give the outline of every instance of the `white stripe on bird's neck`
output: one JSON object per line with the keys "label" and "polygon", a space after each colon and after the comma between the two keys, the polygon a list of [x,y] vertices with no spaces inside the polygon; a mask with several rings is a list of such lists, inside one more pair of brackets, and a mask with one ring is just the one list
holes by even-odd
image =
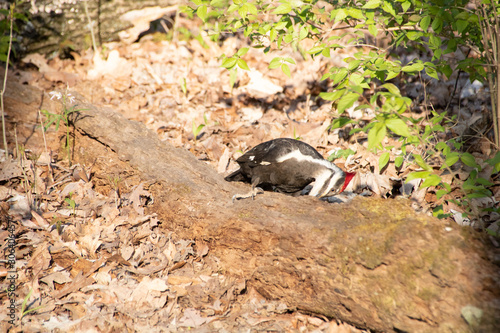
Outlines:
{"label": "white stripe on bird's neck", "polygon": [[307,162],[316,164],[320,167],[316,174],[312,175],[315,179],[314,184],[309,194],[311,196],[318,196],[323,197],[329,193],[340,178],[343,177],[343,171],[333,163],[327,160],[317,158],[307,155],[302,154],[299,150],[293,150],[293,151],[278,158],[275,162],[281,163],[291,159],[295,159],[299,162]]}
{"label": "white stripe on bird's neck", "polygon": [[305,155],[300,152],[301,151],[297,149],[276,159],[276,162],[280,163],[290,159],[295,159],[300,162],[309,162],[317,164],[327,168],[334,171],[335,172],[341,172],[341,169],[331,162],[327,160],[323,159],[315,158],[309,155]]}

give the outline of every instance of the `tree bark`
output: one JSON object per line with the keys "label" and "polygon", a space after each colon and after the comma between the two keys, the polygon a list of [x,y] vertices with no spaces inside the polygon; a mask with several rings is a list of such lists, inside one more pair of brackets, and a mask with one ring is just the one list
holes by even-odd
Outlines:
{"label": "tree bark", "polygon": [[156,6],[167,7],[179,3],[179,0],[99,0],[70,2],[66,1],[38,0],[36,1],[25,1],[20,4],[19,11],[28,14],[30,23],[18,22],[21,27],[20,32],[23,37],[19,38],[21,46],[21,53],[34,53],[51,54],[55,52],[65,52],[69,50],[79,50],[91,47],[91,34],[84,6],[86,2],[90,18],[93,23],[94,37],[99,44],[118,40],[118,32],[131,27],[131,23],[118,19],[121,15],[130,11]]}
{"label": "tree bark", "polygon": [[[487,258],[493,254],[474,233],[455,226],[445,229],[446,222],[412,211],[409,200],[385,200],[378,198],[358,198],[347,204],[330,204],[311,197],[293,197],[267,192],[254,199],[231,203],[232,194],[248,191],[248,185],[227,182],[209,166],[198,160],[190,153],[161,141],[141,123],[130,121],[112,110],[88,104],[80,97],[78,103],[79,112],[74,114],[73,123],[82,136],[76,138],[75,151],[78,159],[93,163],[91,155],[114,154],[131,166],[149,183],[155,203],[152,209],[167,228],[173,230],[181,237],[209,244],[211,254],[219,258],[223,272],[248,279],[249,284],[269,299],[280,299],[292,308],[341,320],[372,331],[388,332],[397,331],[420,332],[434,331],[459,332],[476,330],[494,331],[499,311],[498,267]],[[40,103],[38,98],[26,99],[23,85],[10,86],[8,96],[37,109]],[[474,306],[484,311],[480,323],[471,328],[463,318],[462,311],[467,306]],[[78,146],[83,139],[93,144],[85,153]],[[43,108],[53,111],[55,103],[45,98]]]}

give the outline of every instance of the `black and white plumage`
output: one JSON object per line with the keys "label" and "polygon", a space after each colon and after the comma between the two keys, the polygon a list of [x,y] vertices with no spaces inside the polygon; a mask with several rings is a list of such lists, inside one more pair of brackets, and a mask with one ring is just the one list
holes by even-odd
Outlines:
{"label": "black and white plumage", "polygon": [[339,194],[347,185],[354,174],[344,173],[338,166],[327,160],[311,146],[304,142],[288,138],[279,138],[259,144],[237,159],[240,169],[225,177],[225,181],[243,181],[250,182],[252,186],[252,191],[245,195],[235,195],[232,200],[253,197],[261,190],[258,186],[271,188],[277,191],[290,194],[298,192],[314,181],[312,188],[309,193],[310,196],[324,197]]}

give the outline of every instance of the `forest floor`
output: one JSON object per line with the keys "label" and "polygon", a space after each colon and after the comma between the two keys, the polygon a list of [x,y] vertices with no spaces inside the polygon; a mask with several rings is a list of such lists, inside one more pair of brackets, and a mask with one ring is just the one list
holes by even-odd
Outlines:
{"label": "forest floor", "polygon": [[[206,244],[180,239],[146,207],[153,198],[138,178],[120,161],[102,159],[93,165],[70,163],[65,151],[66,127],[51,125],[45,133],[40,125],[48,119],[44,112],[27,114],[15,124],[9,120],[9,108],[7,104],[9,143],[17,158],[15,162],[4,161],[0,181],[1,224],[0,237],[4,245],[11,236],[8,226],[15,220],[17,286],[15,299],[17,307],[14,331],[123,331],[220,331],[361,332],[353,326],[289,309],[285,303],[265,299],[246,285],[246,281],[225,275]],[[345,130],[328,130],[335,113],[330,104],[318,98],[319,92],[328,90],[327,82],[318,81],[330,65],[343,65],[342,59],[356,51],[352,49],[332,54],[331,58],[304,59],[299,52],[288,49],[281,54],[295,59],[291,79],[280,71],[268,69],[268,63],[277,54],[265,55],[251,48],[245,57],[251,71],[238,70],[232,87],[230,72],[220,66],[219,55],[233,55],[238,48],[247,46],[246,41],[238,36],[229,37],[220,44],[207,41],[204,45],[193,39],[169,41],[154,33],[134,43],[122,41],[105,44],[98,56],[91,51],[72,52],[69,59],[30,54],[11,70],[8,79],[44,90],[49,97],[72,108],[72,94],[81,94],[91,103],[110,107],[130,119],[142,122],[162,139],[189,151],[223,175],[236,168],[235,159],[254,145],[278,137],[299,138],[315,147],[326,157],[341,150],[352,150],[352,155],[334,160],[344,169],[357,172],[342,201],[359,194],[387,197],[401,195],[402,190],[413,199],[415,209],[430,214],[436,205],[443,204],[445,212],[454,212],[454,219],[443,220],[443,225],[450,223],[488,225],[499,219],[498,214],[481,210],[500,201],[500,181],[496,178],[493,197],[475,201],[473,221],[461,218],[462,208],[437,200],[434,189],[416,190],[418,182],[403,187],[402,180],[414,168],[406,165],[397,170],[393,162],[400,143],[390,138],[385,144],[394,146],[388,166],[380,170],[378,154],[367,150],[366,133],[351,135]],[[425,116],[432,109],[441,110],[451,101],[451,111],[459,117],[451,135],[469,136],[469,152],[484,160],[491,156],[492,146],[486,137],[478,135],[486,125],[488,94],[481,85],[470,86],[465,76],[459,79],[459,89],[453,94],[455,81],[438,82],[428,78],[410,78],[399,88],[415,101],[414,115]],[[369,121],[374,114],[352,108],[347,112],[352,119]],[[0,330],[9,329],[9,314],[1,311]],[[464,165],[453,177],[464,181],[470,171]],[[1,292],[2,305],[13,298]],[[8,269],[2,269],[0,276],[8,276]],[[190,26],[181,18],[179,25]],[[406,54],[408,58],[426,55]],[[4,281],[2,291],[9,286]]]}

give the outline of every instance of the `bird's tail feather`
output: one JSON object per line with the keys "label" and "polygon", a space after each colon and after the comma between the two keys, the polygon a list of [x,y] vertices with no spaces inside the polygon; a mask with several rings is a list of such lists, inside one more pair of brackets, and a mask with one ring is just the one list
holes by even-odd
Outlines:
{"label": "bird's tail feather", "polygon": [[241,182],[247,181],[247,178],[242,174],[241,169],[239,169],[226,176],[224,179],[229,182],[236,181],[243,181]]}

